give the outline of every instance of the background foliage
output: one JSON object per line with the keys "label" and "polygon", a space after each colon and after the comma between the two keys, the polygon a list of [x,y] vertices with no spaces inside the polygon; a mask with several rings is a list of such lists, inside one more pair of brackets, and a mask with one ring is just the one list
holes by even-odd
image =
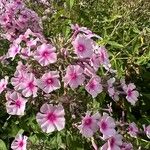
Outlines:
{"label": "background foliage", "polygon": [[[118,73],[118,77],[125,76],[126,80],[129,81],[134,82],[138,89],[141,95],[139,101],[135,107],[133,107],[126,103],[116,105],[108,96],[103,93],[96,98],[96,100],[92,100],[81,88],[76,95],[76,99],[80,102],[78,106],[84,106],[87,108],[72,108],[80,117],[80,113],[88,108],[94,110],[102,111],[102,108],[106,108],[107,105],[111,100],[115,119],[119,118],[122,111],[126,112],[125,118],[127,122],[135,122],[141,129],[143,124],[150,125],[150,5],[149,0],[49,0],[50,4],[50,12],[47,19],[43,20],[44,33],[48,40],[52,40],[57,43],[57,41],[61,39],[63,44],[65,44],[71,31],[70,24],[78,24],[87,27],[104,39],[100,42],[106,46],[110,55],[113,67]],[[70,128],[73,118],[68,122],[65,130],[46,135],[39,128],[35,119],[35,115],[39,109],[35,106],[28,105],[26,110],[27,114],[21,118],[15,117],[9,117],[5,109],[5,97],[0,96],[0,150],[5,150],[9,148],[11,142],[17,133],[25,131],[25,135],[29,136],[30,141],[28,147],[29,150],[59,150],[63,149],[68,150],[81,150],[85,149],[88,150],[92,149],[91,144],[88,139],[84,139],[74,127]],[[135,149],[136,150],[141,146],[142,150],[150,148],[150,142],[142,136],[132,141]],[[6,66],[0,66],[0,77],[7,75],[12,76],[16,63],[15,61]],[[31,0],[26,4],[35,11],[42,17],[46,8],[42,5]],[[9,43],[0,39],[0,54],[4,54],[7,50],[9,46]],[[87,106],[84,105],[85,101],[89,101]],[[68,121],[72,116],[67,115]],[[58,45],[60,49],[62,44]],[[101,143],[99,138],[98,144]],[[66,109],[70,110],[66,105]],[[130,141],[129,137],[125,137]],[[69,96],[73,95],[71,92]]]}

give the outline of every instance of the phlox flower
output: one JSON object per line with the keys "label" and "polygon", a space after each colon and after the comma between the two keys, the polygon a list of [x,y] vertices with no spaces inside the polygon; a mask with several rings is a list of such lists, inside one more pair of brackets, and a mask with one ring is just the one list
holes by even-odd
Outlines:
{"label": "phlox flower", "polygon": [[18,92],[14,92],[12,93],[7,93],[6,96],[7,101],[6,104],[6,109],[8,114],[13,115],[24,115],[25,107],[27,100],[22,97],[21,94],[17,93]]}
{"label": "phlox flower", "polygon": [[146,134],[149,139],[150,139],[150,125],[148,125],[145,129]]}
{"label": "phlox flower", "polygon": [[125,92],[127,96],[126,97],[126,98],[132,105],[136,105],[135,104],[138,100],[139,92],[135,90],[136,86],[132,83],[131,83],[127,85],[123,85],[123,89]]}
{"label": "phlox flower", "polygon": [[43,90],[45,93],[49,93],[60,88],[61,84],[60,86],[60,82],[58,78],[59,78],[59,73],[56,71],[51,71],[49,72],[44,74],[41,79],[37,80],[37,84],[39,88]]}
{"label": "phlox flower", "polygon": [[37,83],[36,79],[33,73],[27,73],[26,72],[25,77],[24,83],[23,81],[20,85],[20,88],[22,91],[23,96],[28,97],[30,97],[32,94],[34,98],[35,97],[37,96],[37,89],[38,91]]}
{"label": "phlox flower", "polygon": [[77,88],[79,85],[83,84],[83,83],[85,79],[84,75],[83,74],[84,70],[78,65],[69,65],[67,68],[65,77],[64,78],[64,83],[66,87],[69,83],[69,86],[73,89]]}
{"label": "phlox flower", "polygon": [[45,103],[45,105],[44,103],[40,109],[40,111],[41,112],[37,113],[36,118],[37,121],[43,131],[44,132],[48,133],[52,132],[56,130],[60,131],[61,130],[65,127],[65,120],[64,116],[65,114],[63,106],[61,105],[60,104],[55,106],[50,104]]}
{"label": "phlox flower", "polygon": [[124,142],[121,147],[121,150],[133,150],[133,147],[131,143],[126,143]]}
{"label": "phlox flower", "polygon": [[14,150],[26,150],[27,141],[28,137],[26,136],[24,136],[20,134],[18,135],[17,135],[11,145],[11,149]]}
{"label": "phlox flower", "polygon": [[92,39],[88,38],[84,35],[79,34],[72,43],[74,48],[75,54],[78,54],[76,55],[80,58],[90,58],[93,53],[94,45],[94,41]]}
{"label": "phlox flower", "polygon": [[128,129],[128,133],[131,135],[129,136],[136,137],[138,132],[138,128],[134,122],[133,122],[131,124],[130,122]]}
{"label": "phlox flower", "polygon": [[20,53],[21,48],[20,45],[14,44],[12,44],[8,50],[7,57],[8,58],[12,58],[12,61],[14,59],[16,55]]}
{"label": "phlox flower", "polygon": [[102,85],[100,84],[101,80],[100,77],[96,76],[90,79],[90,80],[85,87],[86,91],[91,94],[94,99],[98,94],[102,92]]}
{"label": "phlox flower", "polygon": [[45,43],[41,45],[37,48],[37,49],[34,56],[34,59],[38,61],[42,66],[46,66],[52,63],[55,63],[57,60],[57,54],[55,53],[56,49],[56,48],[49,44],[45,44]]}
{"label": "phlox flower", "polygon": [[103,139],[109,138],[110,137],[116,134],[115,125],[116,127],[114,119],[111,117],[106,113],[104,113],[102,117],[101,117],[99,122],[98,123],[100,131],[103,135]]}
{"label": "phlox flower", "polygon": [[118,134],[117,134],[113,136],[108,139],[107,143],[106,143],[99,149],[102,150],[121,150],[122,140],[123,139],[122,135]]}
{"label": "phlox flower", "polygon": [[86,137],[92,137],[94,134],[98,129],[98,123],[97,125],[99,118],[100,120],[100,114],[98,113],[96,113],[93,115],[92,116],[90,112],[87,112],[85,117],[82,118],[82,122],[81,125],[78,126],[78,130],[79,129],[81,134]]}
{"label": "phlox flower", "polygon": [[0,94],[6,89],[8,82],[8,77],[6,75],[5,78],[0,80]]}

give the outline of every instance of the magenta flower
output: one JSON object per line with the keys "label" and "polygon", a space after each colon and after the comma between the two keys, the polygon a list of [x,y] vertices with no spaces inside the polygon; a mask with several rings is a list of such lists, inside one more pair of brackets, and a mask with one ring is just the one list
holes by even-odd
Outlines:
{"label": "magenta flower", "polygon": [[102,117],[100,119],[99,123],[98,123],[100,131],[103,135],[104,140],[105,139],[110,137],[116,134],[115,126],[115,122],[113,118],[111,117],[106,113],[104,113]]}
{"label": "magenta flower", "polygon": [[60,82],[58,79],[59,77],[59,73],[56,71],[51,71],[49,72],[44,74],[41,79],[37,80],[38,87],[44,91],[45,93],[49,93],[60,88],[61,87]]}
{"label": "magenta flower", "polygon": [[0,80],[0,95],[7,87],[8,81],[8,77],[6,75],[5,78]]}
{"label": "magenta flower", "polygon": [[22,91],[23,96],[28,97],[30,97],[32,94],[34,98],[35,97],[37,96],[37,89],[38,91],[36,79],[33,73],[26,73],[25,76],[25,81],[21,83],[19,87]]}
{"label": "magenta flower", "polygon": [[86,91],[91,94],[94,99],[98,94],[102,92],[102,85],[100,84],[101,80],[100,77],[96,76],[96,77],[91,78],[87,85],[85,87]]}
{"label": "magenta flower", "polygon": [[129,136],[136,137],[138,132],[138,128],[134,122],[133,122],[129,124],[128,133],[131,135]]}
{"label": "magenta flower", "polygon": [[46,103],[45,105],[44,103],[40,109],[40,112],[36,115],[36,119],[38,123],[41,127],[43,131],[44,132],[48,133],[52,132],[56,130],[60,131],[60,130],[64,129],[65,125],[65,120],[64,116],[65,114],[63,106],[59,104],[60,105],[55,106]]}
{"label": "magenta flower", "polygon": [[37,60],[42,66],[46,66],[52,63],[55,63],[57,60],[57,54],[55,53],[56,49],[56,48],[49,44],[45,44],[45,43],[43,44],[37,48],[36,52],[35,53],[35,57],[34,55],[35,60]]}
{"label": "magenta flower", "polygon": [[79,129],[81,134],[86,137],[92,137],[94,133],[98,130],[98,123],[97,125],[99,118],[100,120],[100,115],[101,114],[97,113],[93,115],[92,116],[90,112],[87,112],[85,117],[83,117],[81,125],[78,126],[78,130]]}
{"label": "magenta flower", "polygon": [[78,54],[76,55],[80,58],[90,58],[93,53],[94,45],[94,43],[92,39],[88,38],[84,35],[78,35],[72,43],[74,48],[75,54]]}
{"label": "magenta flower", "polygon": [[139,92],[135,90],[136,86],[132,83],[131,83],[127,85],[123,85],[123,89],[127,95],[126,98],[132,105],[136,105],[135,104],[138,100]]}
{"label": "magenta flower", "polygon": [[83,83],[85,79],[84,75],[83,74],[84,70],[78,65],[69,65],[67,68],[66,74],[64,78],[64,83],[66,87],[69,83],[69,86],[73,89],[77,88],[79,85],[83,84]]}
{"label": "magenta flower", "polygon": [[17,93],[18,92],[14,92],[12,93],[8,93],[6,96],[7,100],[6,105],[7,113],[11,115],[24,115],[25,107],[27,100],[22,97],[21,94]]}
{"label": "magenta flower", "polygon": [[11,149],[16,150],[26,150],[27,141],[28,137],[24,136],[23,137],[20,133],[19,135],[17,135],[11,145]]}
{"label": "magenta flower", "polygon": [[120,148],[122,145],[122,139],[123,139],[122,135],[118,134],[117,134],[112,137],[108,139],[107,143],[106,143],[99,149],[102,150],[121,150],[121,148]]}
{"label": "magenta flower", "polygon": [[18,53],[20,53],[21,48],[20,45],[14,44],[12,44],[9,49],[7,54],[7,58],[12,58],[12,61]]}

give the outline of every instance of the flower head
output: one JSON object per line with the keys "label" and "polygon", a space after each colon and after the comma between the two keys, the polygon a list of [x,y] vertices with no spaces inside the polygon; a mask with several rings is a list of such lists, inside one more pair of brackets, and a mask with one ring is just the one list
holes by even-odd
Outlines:
{"label": "flower head", "polygon": [[84,70],[78,65],[69,65],[67,68],[66,74],[64,78],[64,82],[66,87],[69,83],[69,86],[73,89],[77,88],[79,85],[83,84],[83,83],[85,79],[84,75],[83,74]]}
{"label": "flower head", "polygon": [[90,112],[87,112],[85,117],[83,117],[82,122],[82,124],[78,126],[79,129],[81,134],[86,137],[92,137],[94,133],[98,130],[98,123],[97,125],[99,118],[100,120],[100,115],[101,114],[97,113],[93,115],[92,116]]}
{"label": "flower head", "polygon": [[29,138],[20,134],[18,135],[17,135],[11,145],[11,148],[14,150],[26,150],[27,140]]}
{"label": "flower head", "polygon": [[61,84],[60,86],[60,82],[58,78],[59,78],[59,73],[56,71],[51,71],[49,72],[44,74],[41,79],[37,80],[38,87],[42,89],[45,93],[49,93],[60,88]]}
{"label": "flower head", "polygon": [[57,60],[57,54],[55,53],[56,49],[56,48],[49,44],[45,44],[45,43],[43,44],[37,48],[37,49],[35,53],[34,59],[38,61],[42,66],[46,66],[52,63],[55,63]]}
{"label": "flower head", "polygon": [[129,124],[128,133],[131,135],[129,136],[136,137],[137,136],[138,130],[138,129],[135,123],[133,122]]}
{"label": "flower head", "polygon": [[45,105],[44,103],[40,109],[40,112],[36,115],[36,119],[38,123],[41,127],[43,131],[44,132],[48,133],[52,132],[56,130],[60,131],[61,130],[65,127],[65,120],[64,116],[65,114],[64,109],[62,105],[58,105],[56,106],[49,104],[46,103]]}

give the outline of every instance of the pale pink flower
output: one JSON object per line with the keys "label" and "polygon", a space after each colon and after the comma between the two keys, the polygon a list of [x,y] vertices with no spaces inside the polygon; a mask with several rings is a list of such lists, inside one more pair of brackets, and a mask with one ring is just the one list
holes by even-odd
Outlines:
{"label": "pale pink flower", "polygon": [[131,143],[126,143],[124,142],[121,147],[121,150],[133,150],[133,147]]}
{"label": "pale pink flower", "polygon": [[93,115],[92,116],[90,112],[87,112],[85,117],[83,117],[81,125],[78,126],[78,130],[79,129],[81,134],[86,137],[92,137],[94,134],[98,129],[98,123],[97,125],[99,118],[100,120],[100,114],[98,113],[96,113]]}
{"label": "pale pink flower", "polygon": [[46,66],[52,63],[55,63],[57,60],[57,54],[55,53],[56,49],[56,48],[49,44],[45,44],[45,43],[43,44],[37,48],[37,49],[35,53],[34,59],[38,61],[42,66]]}
{"label": "pale pink flower", "polygon": [[11,149],[16,150],[26,150],[27,141],[28,137],[26,136],[24,136],[20,134],[18,135],[17,135],[11,145]]}
{"label": "pale pink flower", "polygon": [[44,103],[40,109],[40,112],[36,115],[36,119],[41,128],[42,128],[43,132],[49,133],[52,132],[56,130],[60,131],[60,130],[64,129],[65,125],[65,120],[64,116],[65,114],[63,106],[59,104],[60,105],[54,106],[50,104],[45,103],[45,105]]}
{"label": "pale pink flower", "polygon": [[130,122],[128,129],[128,133],[131,135],[129,136],[136,137],[138,132],[138,128],[136,124],[133,122],[131,124]]}
{"label": "pale pink flower", "polygon": [[33,73],[28,73],[26,74],[25,75],[25,81],[20,84],[20,88],[22,91],[23,96],[28,97],[30,97],[32,94],[34,98],[35,97],[37,96],[37,89],[38,91],[37,83],[36,79]]}
{"label": "pale pink flower", "polygon": [[87,85],[85,87],[86,91],[91,94],[94,99],[98,94],[102,92],[102,85],[100,84],[101,80],[100,77],[96,76],[92,78],[91,78]]}
{"label": "pale pink flower", "polygon": [[16,68],[18,71],[28,73],[26,72],[30,71],[30,65],[26,63],[25,65],[21,62],[23,61],[18,61],[18,64]]}
{"label": "pale pink flower", "polygon": [[44,91],[45,93],[49,93],[60,88],[61,84],[60,86],[60,82],[58,78],[59,78],[59,73],[56,71],[51,71],[49,72],[44,74],[41,79],[37,80],[38,87]]}
{"label": "pale pink flower", "polygon": [[72,43],[74,48],[75,54],[78,54],[76,55],[80,58],[90,58],[93,53],[94,45],[94,41],[92,39],[88,38],[84,35],[78,35]]}
{"label": "pale pink flower", "polygon": [[64,83],[66,87],[69,83],[69,86],[73,89],[77,88],[79,85],[83,84],[83,83],[85,79],[84,75],[83,74],[84,70],[78,65],[69,65],[67,68],[65,77],[64,78]]}
{"label": "pale pink flower", "polygon": [[25,47],[27,48],[22,48],[21,51],[21,55],[20,56],[21,58],[26,60],[27,59],[32,55],[30,48],[31,47]]}
{"label": "pale pink flower", "polygon": [[8,76],[5,76],[5,78],[0,80],[0,94],[7,88],[8,80]]}
{"label": "pale pink flower", "polygon": [[132,83],[131,83],[127,85],[123,85],[123,89],[127,95],[126,98],[132,105],[136,105],[135,104],[138,100],[139,92],[135,90],[136,86]]}
{"label": "pale pink flower", "polygon": [[24,115],[25,107],[27,100],[22,97],[21,94],[20,94],[16,92],[12,92],[14,93],[10,93],[6,94],[6,100],[7,98],[6,107],[7,113],[11,115]]}
{"label": "pale pink flower", "polygon": [[99,123],[98,123],[100,131],[103,135],[103,139],[109,138],[110,137],[116,134],[115,125],[116,127],[114,119],[111,117],[106,113],[104,113],[102,117],[100,119]]}
{"label": "pale pink flower", "polygon": [[150,125],[148,125],[145,129],[146,134],[149,139],[150,139]]}
{"label": "pale pink flower", "polygon": [[117,134],[113,136],[108,139],[107,143],[106,143],[99,149],[102,150],[121,150],[121,148],[120,148],[122,144],[122,139],[123,139],[122,135],[118,134]]}
{"label": "pale pink flower", "polygon": [[14,44],[12,44],[8,50],[7,57],[8,58],[12,58],[12,61],[18,53],[20,53],[21,48],[20,45]]}

